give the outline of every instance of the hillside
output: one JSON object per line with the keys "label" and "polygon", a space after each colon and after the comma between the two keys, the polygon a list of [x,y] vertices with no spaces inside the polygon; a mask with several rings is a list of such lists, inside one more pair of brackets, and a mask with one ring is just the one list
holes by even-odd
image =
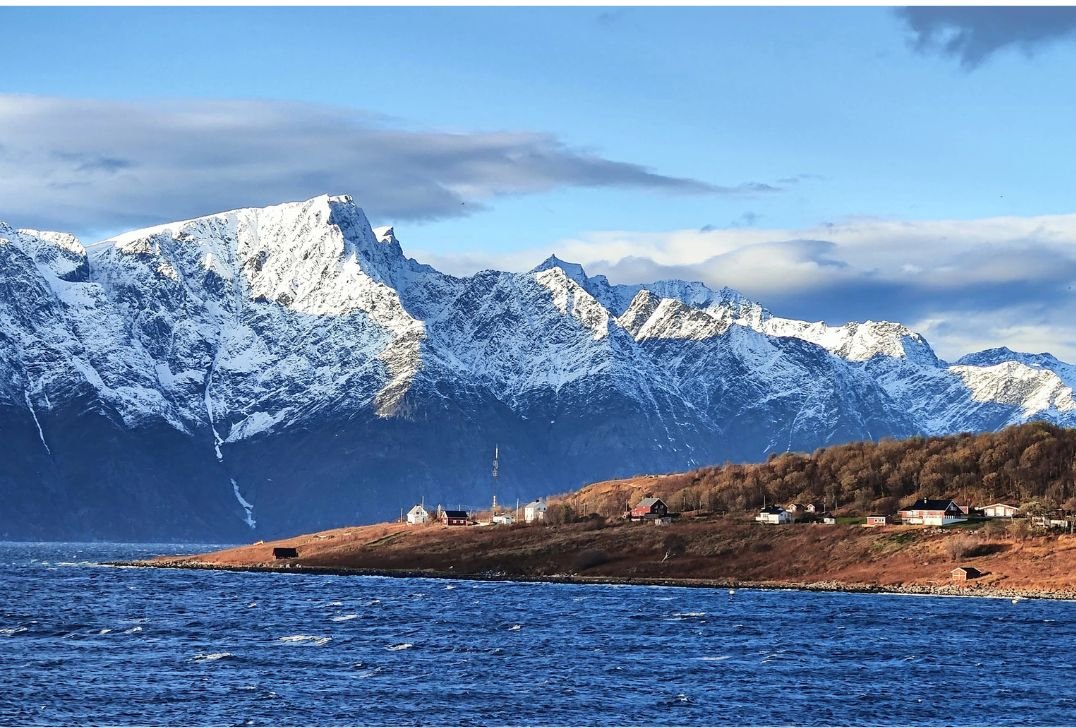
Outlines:
{"label": "hillside", "polygon": [[[866,529],[851,517],[834,524],[800,523],[777,526],[753,523],[754,509],[763,502],[836,500],[839,513],[861,515],[871,512],[891,513],[916,497],[960,493],[961,501],[979,505],[1002,501],[1021,503],[1029,510],[1070,503],[1076,459],[1076,431],[1035,422],[993,433],[852,444],[822,449],[810,455],[784,454],[757,465],[729,465],[664,476],[649,476],[596,483],[577,492],[552,498],[544,522],[510,527],[409,526],[399,523],[345,528],[190,557],[157,559],[151,565],[202,568],[298,569],[390,574],[583,580],[632,580],[668,584],[797,586],[808,588],[890,589],[917,592],[1022,594],[1076,597],[1076,536],[1030,529],[1027,519],[974,521],[941,528],[894,525]],[[660,527],[621,518],[628,505],[647,494],[657,495],[684,513],[671,524]],[[984,574],[972,583],[952,585],[950,571],[957,566],[975,566]],[[274,560],[274,546],[298,548],[297,559]]]}
{"label": "hillside", "polygon": [[[732,517],[687,520],[662,528],[647,524],[591,519],[573,524],[490,527],[407,526],[400,523],[339,529],[189,557],[161,557],[140,566],[301,571],[336,573],[611,582],[626,581],[696,586],[760,586],[835,589],[880,589],[918,593],[956,593],[1076,597],[1076,535],[1017,536],[1003,527],[929,529],[897,526],[869,529],[854,525],[796,524],[778,527],[752,523],[748,518]],[[983,571],[983,577],[963,585],[952,585],[950,571],[957,566],[971,565]],[[298,559],[273,560],[274,546],[296,547]]]}
{"label": "hillside", "polygon": [[[527,272],[483,271],[467,277],[449,276],[406,256],[394,230],[372,227],[363,210],[348,196],[322,196],[305,201],[218,213],[129,232],[87,246],[67,234],[0,227],[0,437],[7,449],[0,463],[0,539],[244,540],[389,519],[416,501],[481,506],[493,495],[489,461],[496,446],[502,454],[497,496],[504,503],[643,472],[681,471],[720,462],[755,462],[784,451],[807,451],[851,441],[990,430],[1037,419],[1076,425],[1073,367],[1050,356],[996,348],[950,363],[940,360],[923,337],[898,322],[868,321],[835,325],[782,318],[735,291],[677,279],[619,285],[552,256]],[[838,497],[879,500],[904,482],[862,485],[849,470]],[[781,472],[780,497],[819,488],[816,476]],[[747,485],[741,498],[714,506],[739,509],[755,502]]]}
{"label": "hillside", "polygon": [[998,432],[851,443],[816,450],[810,454],[784,453],[757,464],[727,464],[668,475],[636,477],[595,483],[560,499],[576,513],[598,513],[610,518],[620,515],[647,493],[663,498],[674,511],[747,512],[767,503],[824,502],[828,508],[844,514],[891,513],[920,497],[955,497],[961,504],[982,505],[1003,501],[1018,505],[1036,501],[1046,508],[1061,507],[1076,511],[1076,431],[1038,422],[1010,427]]}

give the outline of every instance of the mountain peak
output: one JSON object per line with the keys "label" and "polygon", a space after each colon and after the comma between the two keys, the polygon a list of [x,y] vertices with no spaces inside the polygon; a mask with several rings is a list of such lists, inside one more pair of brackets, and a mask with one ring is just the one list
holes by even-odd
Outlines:
{"label": "mountain peak", "polygon": [[541,263],[529,272],[536,273],[555,268],[561,269],[567,276],[581,285],[585,284],[588,279],[588,277],[581,264],[575,263],[571,263],[564,261],[554,254],[551,255]]}
{"label": "mountain peak", "polygon": [[391,226],[379,226],[373,228],[374,235],[378,241],[384,244],[398,244],[398,241],[394,233],[394,228]]}

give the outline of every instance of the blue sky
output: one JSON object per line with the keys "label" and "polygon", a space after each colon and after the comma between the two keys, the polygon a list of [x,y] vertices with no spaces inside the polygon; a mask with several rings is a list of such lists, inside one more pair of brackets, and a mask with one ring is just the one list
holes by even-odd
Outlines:
{"label": "blue sky", "polygon": [[225,209],[332,193],[352,193],[376,224],[393,224],[409,253],[457,273],[488,266],[525,269],[555,250],[624,280],[672,272],[742,289],[779,313],[813,319],[895,318],[920,327],[947,357],[993,343],[1076,356],[1076,331],[1068,328],[1071,270],[1076,278],[1076,187],[1071,169],[1076,111],[1074,16],[1068,8],[1037,15],[1008,10],[847,8],[547,9],[201,8],[0,9],[5,49],[0,65],[0,218],[19,226],[63,228],[92,239],[128,228]]}

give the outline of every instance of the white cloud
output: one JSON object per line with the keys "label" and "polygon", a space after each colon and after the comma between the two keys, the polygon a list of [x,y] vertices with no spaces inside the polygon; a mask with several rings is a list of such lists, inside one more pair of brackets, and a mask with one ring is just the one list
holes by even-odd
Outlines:
{"label": "white cloud", "polygon": [[563,259],[582,263],[589,273],[604,273],[614,282],[643,283],[663,278],[685,278],[738,289],[780,314],[834,323],[872,318],[896,320],[921,328],[942,355],[953,359],[974,348],[1005,345],[1076,358],[1076,304],[1072,295],[1076,279],[1076,214],[1067,215],[911,222],[871,219],[856,219],[804,229],[735,228],[641,233],[628,231],[595,232],[555,243],[550,250],[521,251],[495,256],[470,255],[436,256],[436,264],[460,274],[482,266],[524,271],[553,251]]}

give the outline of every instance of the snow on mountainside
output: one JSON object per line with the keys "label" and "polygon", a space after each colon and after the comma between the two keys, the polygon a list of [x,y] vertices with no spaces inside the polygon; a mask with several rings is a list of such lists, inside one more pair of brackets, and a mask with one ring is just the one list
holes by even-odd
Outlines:
{"label": "snow on mountainside", "polygon": [[952,367],[937,358],[924,338],[895,322],[865,322],[832,326],[780,318],[733,290],[678,280],[619,285],[552,256],[527,274],[487,271],[460,279],[407,258],[392,228],[374,228],[351,198],[323,196],[302,202],[233,211],[137,230],[86,247],[68,234],[0,228],[0,435],[22,446],[0,469],[0,491],[13,505],[0,520],[0,536],[48,533],[59,507],[59,535],[220,535],[232,527],[272,533],[389,516],[412,499],[484,503],[491,494],[486,459],[495,442],[506,459],[499,498],[532,497],[601,478],[736,459],[753,461],[771,452],[888,435],[992,429],[1035,417],[1076,424],[1075,368],[1051,357],[993,350],[967,356]]}

